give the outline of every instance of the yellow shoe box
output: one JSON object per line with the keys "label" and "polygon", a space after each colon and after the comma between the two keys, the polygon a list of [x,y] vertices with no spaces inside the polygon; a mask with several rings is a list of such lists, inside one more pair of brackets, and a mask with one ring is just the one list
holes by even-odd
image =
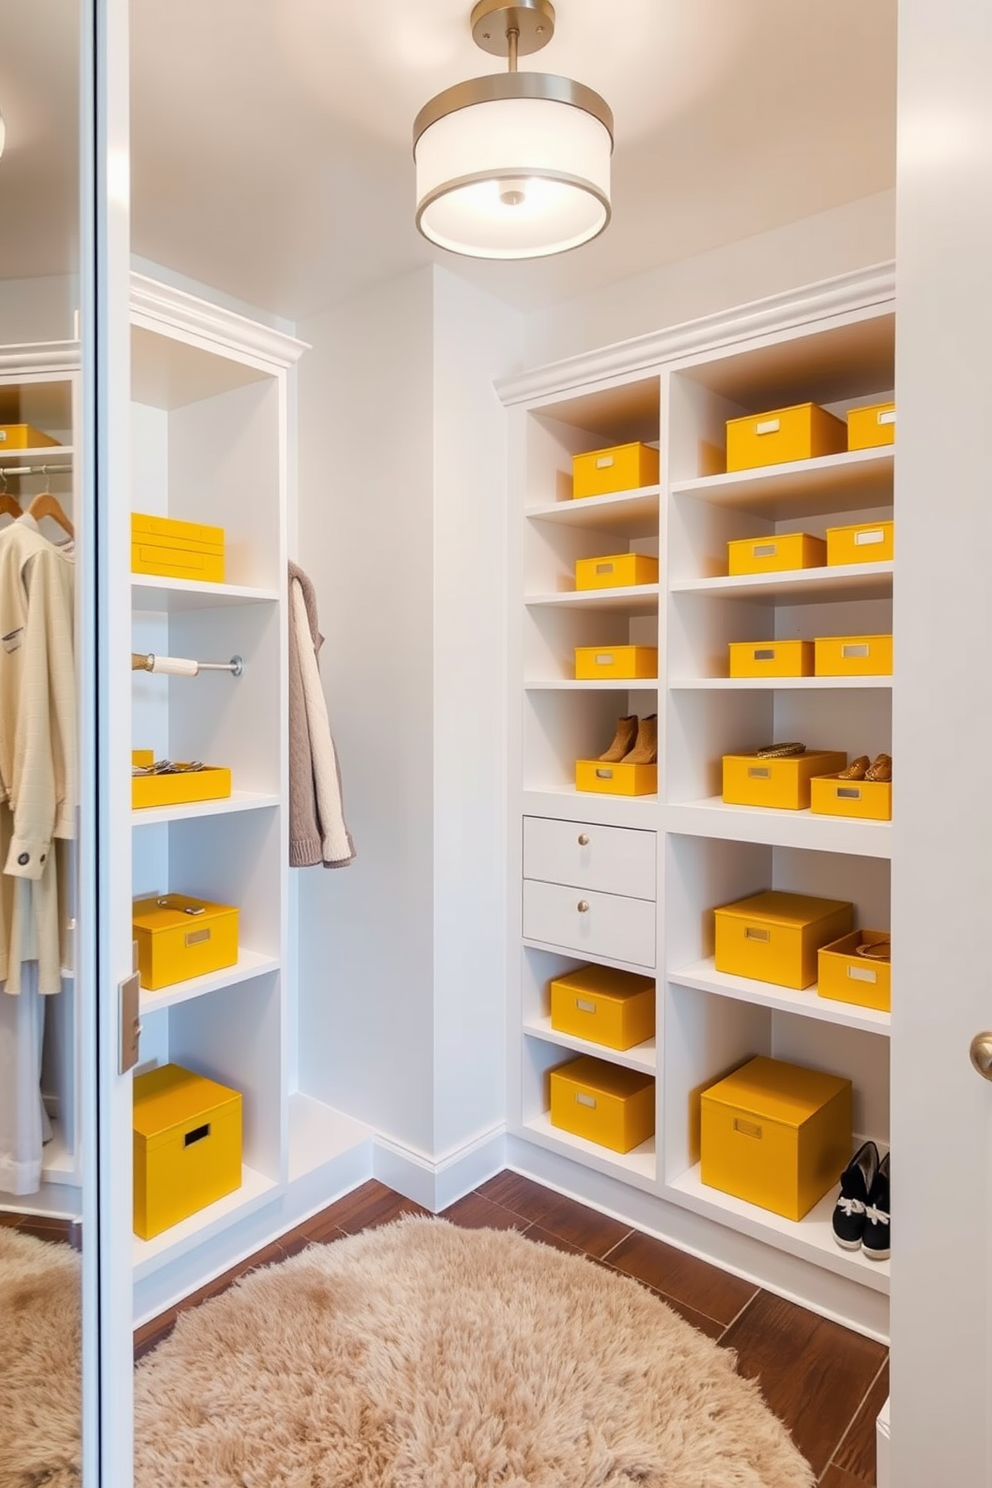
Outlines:
{"label": "yellow shoe box", "polygon": [[652,1076],[589,1056],[583,1056],[550,1071],[550,1120],[552,1125],[619,1153],[629,1152],[653,1135],[655,1128],[655,1082]]}
{"label": "yellow shoe box", "polygon": [[847,417],[848,447],[851,451],[893,444],[895,440],[896,406],[894,402],[887,402],[849,410]]}
{"label": "yellow shoe box", "polygon": [[894,558],[894,521],[826,528],[827,555],[826,560],[828,566],[887,561]]}
{"label": "yellow shoe box", "polygon": [[612,1049],[624,1051],[652,1037],[655,1032],[655,984],[653,978],[606,967],[593,965],[557,978],[550,982],[551,1022],[553,1030],[586,1039]]}
{"label": "yellow shoe box", "polygon": [[818,994],[826,999],[855,1004],[887,1012],[891,1011],[891,966],[889,962],[874,960],[857,955],[857,947],[862,944],[873,944],[890,939],[889,931],[860,930],[821,947],[818,953]]}
{"label": "yellow shoe box", "polygon": [[892,820],[892,782],[855,781],[839,779],[836,774],[827,774],[812,780],[810,806],[813,813],[876,820]]}
{"label": "yellow shoe box", "polygon": [[133,903],[133,934],[138,946],[139,970],[142,987],[154,991],[237,964],[239,912],[237,908],[179,894],[166,895],[137,899]]}
{"label": "yellow shoe box", "polygon": [[0,451],[16,449],[23,449],[59,446],[60,441],[26,423],[19,424],[0,424]]}
{"label": "yellow shoe box", "polygon": [[808,809],[811,804],[811,782],[814,777],[845,768],[847,764],[847,755],[841,751],[807,751],[804,755],[775,759],[761,759],[755,754],[723,755],[723,801],[728,804],[770,807],[795,810]]}
{"label": "yellow shoe box", "polygon": [[143,776],[132,776],[132,809],[141,809],[182,804],[230,797],[232,789],[230,768],[226,767],[205,766],[202,770]]}
{"label": "yellow shoe box", "polygon": [[596,680],[610,678],[618,678],[635,680],[646,679],[656,680],[658,673],[658,647],[626,644],[612,647],[575,647],[575,676],[577,680]]}
{"label": "yellow shoe box", "polygon": [[133,1087],[133,1128],[134,1232],[146,1241],[239,1188],[242,1181],[242,1094],[177,1065],[167,1064],[135,1077]]}
{"label": "yellow shoe box", "polygon": [[815,642],[815,676],[874,676],[893,675],[893,636],[889,635],[862,635],[827,637],[816,637]]}
{"label": "yellow shoe box", "polygon": [[618,763],[606,764],[599,760],[577,760],[575,767],[575,788],[579,791],[628,796],[640,796],[657,793],[657,764],[630,764]]}
{"label": "yellow shoe box", "polygon": [[701,1094],[701,1182],[791,1220],[799,1221],[836,1184],[852,1153],[852,1085],[850,1080],[759,1055]]}
{"label": "yellow shoe box", "polygon": [[624,553],[595,558],[577,560],[575,564],[575,587],[577,591],[655,584],[659,582],[659,559],[638,553]]}
{"label": "yellow shoe box", "polygon": [[223,583],[225,576],[225,528],[132,512],[131,521],[131,567],[133,573]]}
{"label": "yellow shoe box", "polygon": [[727,421],[727,471],[731,472],[841,453],[847,450],[847,427],[842,421],[812,402]]}
{"label": "yellow shoe box", "polygon": [[817,952],[821,946],[853,930],[854,912],[852,903],[770,889],[715,909],[715,967],[716,971],[800,990],[812,985],[817,980]]}
{"label": "yellow shoe box", "polygon": [[659,451],[639,441],[626,444],[592,451],[573,456],[573,498],[577,499],[621,492],[656,484],[659,479]]}
{"label": "yellow shoe box", "polygon": [[728,541],[728,576],[739,576],[804,569],[823,566],[827,563],[826,544],[822,539],[800,532],[753,539]]}
{"label": "yellow shoe box", "polygon": [[813,675],[815,659],[813,642],[800,640],[735,642],[729,644],[729,677],[734,678],[753,678],[766,676],[789,678]]}

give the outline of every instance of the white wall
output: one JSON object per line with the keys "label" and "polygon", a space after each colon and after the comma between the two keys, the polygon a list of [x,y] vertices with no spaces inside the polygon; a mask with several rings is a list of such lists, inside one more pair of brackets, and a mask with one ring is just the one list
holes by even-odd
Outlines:
{"label": "white wall", "polygon": [[6,345],[38,342],[72,340],[76,337],[75,313],[79,305],[78,279],[74,276],[47,276],[27,279],[0,279],[0,343]]}

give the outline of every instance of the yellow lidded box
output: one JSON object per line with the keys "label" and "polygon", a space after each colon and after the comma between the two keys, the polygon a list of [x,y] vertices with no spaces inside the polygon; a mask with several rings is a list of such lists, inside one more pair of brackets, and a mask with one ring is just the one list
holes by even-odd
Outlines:
{"label": "yellow lidded box", "polygon": [[655,1082],[652,1076],[589,1056],[583,1056],[550,1071],[550,1120],[552,1125],[620,1153],[629,1152],[655,1133]]}
{"label": "yellow lidded box", "polygon": [[238,959],[238,934],[239,912],[237,908],[179,894],[168,894],[135,900],[133,904],[133,935],[137,942],[140,979],[143,988],[154,991],[234,965]]}
{"label": "yellow lidded box", "polygon": [[659,451],[639,441],[626,444],[588,452],[573,456],[573,498],[577,499],[625,491],[656,484],[659,479]]}
{"label": "yellow lidded box", "polygon": [[577,560],[575,564],[575,587],[577,591],[655,584],[659,581],[659,560],[654,557],[637,553],[625,553],[601,557]]}
{"label": "yellow lidded box", "polygon": [[804,754],[782,758],[759,758],[755,753],[723,756],[723,801],[728,804],[770,807],[795,810],[808,809],[811,803],[811,781],[815,776],[847,767],[847,756],[842,751],[808,751]]}
{"label": "yellow lidded box", "polygon": [[827,555],[826,561],[828,566],[887,561],[894,558],[894,521],[881,522],[829,528],[826,531]]}
{"label": "yellow lidded box", "polygon": [[847,417],[848,447],[851,451],[893,444],[895,440],[896,406],[893,401],[849,410]]}
{"label": "yellow lidded box", "polygon": [[889,635],[863,635],[828,637],[817,637],[815,641],[815,676],[865,675],[893,675],[893,636]]}
{"label": "yellow lidded box", "polygon": [[[227,767],[205,766],[201,770],[142,776],[132,776],[132,809],[140,809],[175,805],[213,799],[228,798],[231,794],[231,770]],[[153,763],[152,761],[134,760],[135,764]],[[137,751],[144,756],[151,751]]]}
{"label": "yellow lidded box", "polygon": [[575,676],[577,680],[595,680],[607,678],[640,679],[656,679],[658,672],[658,648],[633,644],[624,644],[613,647],[575,647]]}
{"label": "yellow lidded box", "polygon": [[137,513],[131,513],[131,567],[133,573],[223,583],[225,576],[225,528]]}
{"label": "yellow lidded box", "polygon": [[23,449],[59,446],[60,441],[26,423],[18,424],[0,424],[0,450]]}
{"label": "yellow lidded box", "polygon": [[593,965],[557,978],[550,982],[550,1011],[552,1030],[587,1039],[616,1050],[624,1051],[652,1037],[655,1032],[655,984],[653,978],[602,966]]}
{"label": "yellow lidded box", "polygon": [[891,966],[889,962],[862,957],[857,954],[857,946],[890,941],[889,931],[860,930],[820,948],[818,955],[819,965],[817,990],[820,996],[832,1000],[855,1004],[887,1012],[891,1012]]}
{"label": "yellow lidded box", "polygon": [[134,1232],[146,1241],[239,1188],[242,1181],[242,1094],[177,1065],[167,1064],[135,1077],[133,1087]]}
{"label": "yellow lidded box", "polygon": [[810,805],[813,813],[876,820],[892,820],[892,782],[857,781],[841,779],[835,774],[827,774],[812,780]]}
{"label": "yellow lidded box", "polygon": [[575,790],[625,796],[639,796],[657,793],[657,764],[628,764],[620,763],[607,764],[598,760],[577,760],[575,767]]}
{"label": "yellow lidded box", "polygon": [[715,969],[719,972],[800,990],[810,986],[817,980],[817,952],[821,946],[853,930],[854,910],[850,902],[773,890],[769,890],[728,904],[715,909]]}
{"label": "yellow lidded box", "polygon": [[850,1080],[759,1055],[701,1094],[701,1182],[791,1220],[799,1221],[834,1186],[850,1158],[852,1147],[852,1086]]}
{"label": "yellow lidded box", "polygon": [[807,403],[727,421],[727,471],[731,472],[841,453],[847,450],[847,427],[842,421],[815,404]]}
{"label": "yellow lidded box", "polygon": [[826,565],[826,543],[821,539],[801,532],[728,542],[728,576],[737,576],[820,567]]}
{"label": "yellow lidded box", "polygon": [[734,678],[752,678],[766,676],[787,678],[814,675],[814,642],[799,640],[755,642],[733,642],[729,644],[729,677]]}

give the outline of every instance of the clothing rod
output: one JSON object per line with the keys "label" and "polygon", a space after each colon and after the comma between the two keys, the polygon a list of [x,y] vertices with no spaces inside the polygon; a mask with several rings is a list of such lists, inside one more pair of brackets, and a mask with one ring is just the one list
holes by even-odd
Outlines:
{"label": "clothing rod", "polygon": [[71,473],[73,469],[73,464],[47,464],[35,466],[23,466],[11,467],[0,464],[0,478],[15,476],[42,475],[47,476],[53,474]]}
{"label": "clothing rod", "polygon": [[201,662],[191,659],[160,656],[153,654],[131,653],[131,671],[139,670],[157,674],[195,676],[204,671],[227,671],[240,678],[244,669],[243,657],[236,655],[227,663],[215,663]]}

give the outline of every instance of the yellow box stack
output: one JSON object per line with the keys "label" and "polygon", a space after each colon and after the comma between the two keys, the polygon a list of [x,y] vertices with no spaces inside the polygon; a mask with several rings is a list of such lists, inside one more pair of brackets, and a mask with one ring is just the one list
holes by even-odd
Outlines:
{"label": "yellow box stack", "polygon": [[131,513],[131,567],[133,573],[220,583],[225,581],[225,528],[138,513]]}

